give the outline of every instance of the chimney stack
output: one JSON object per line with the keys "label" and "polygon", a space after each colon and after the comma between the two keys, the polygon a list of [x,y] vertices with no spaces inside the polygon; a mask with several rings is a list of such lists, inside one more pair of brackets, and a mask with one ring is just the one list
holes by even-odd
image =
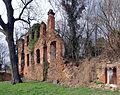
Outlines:
{"label": "chimney stack", "polygon": [[55,26],[55,17],[54,16],[55,14],[51,8],[48,13],[48,32],[51,33],[49,32],[54,32]]}

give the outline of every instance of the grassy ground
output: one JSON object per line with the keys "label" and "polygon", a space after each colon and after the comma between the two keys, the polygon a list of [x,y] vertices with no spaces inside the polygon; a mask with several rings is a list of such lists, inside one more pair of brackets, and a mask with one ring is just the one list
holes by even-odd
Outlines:
{"label": "grassy ground", "polygon": [[75,88],[71,88],[55,85],[50,83],[34,82],[24,83],[13,85],[9,83],[4,82],[0,82],[0,95],[120,95],[120,92],[116,91],[109,91],[97,89],[92,89],[85,87]]}

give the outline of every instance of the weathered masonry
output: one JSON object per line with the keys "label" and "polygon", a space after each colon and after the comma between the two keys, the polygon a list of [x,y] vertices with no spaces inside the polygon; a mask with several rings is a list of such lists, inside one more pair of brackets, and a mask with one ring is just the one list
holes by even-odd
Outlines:
{"label": "weathered masonry", "polygon": [[47,26],[43,21],[41,24],[37,24],[33,25],[33,26],[25,36],[20,39],[19,38],[18,45],[18,51],[19,65],[19,69],[20,75],[25,77],[29,79],[39,80],[43,80],[44,68],[45,68],[44,63],[47,63],[47,67],[49,64],[49,69],[52,63],[54,63],[56,64],[60,62],[61,63],[62,58],[64,49],[64,45],[63,41],[60,36],[56,33],[55,28],[55,16],[54,18],[55,13],[50,9],[48,13],[48,22]]}
{"label": "weathered masonry", "polygon": [[104,64],[101,70],[100,71],[100,76],[99,80],[104,83],[107,84],[115,84],[120,85],[120,73],[119,75],[120,69],[120,64],[118,63],[109,64],[111,63],[107,64]]}
{"label": "weathered masonry", "polygon": [[77,85],[86,84],[97,79],[102,82],[104,83],[111,84],[116,84],[120,85],[120,64],[107,64],[108,60],[106,61],[103,60],[105,59],[99,61],[91,60],[87,61],[83,61],[78,67],[69,64],[65,64],[65,61],[63,57],[64,55],[64,43],[63,39],[59,36],[55,30],[55,16],[54,18],[55,13],[50,9],[48,13],[48,20],[47,25],[43,22],[40,24],[34,24],[25,35],[25,36],[20,38],[18,41],[18,53],[19,71],[21,76],[23,76],[28,79],[37,80],[44,80],[46,76],[48,81],[51,81],[56,80],[56,82],[65,83],[63,84],[72,85]]}

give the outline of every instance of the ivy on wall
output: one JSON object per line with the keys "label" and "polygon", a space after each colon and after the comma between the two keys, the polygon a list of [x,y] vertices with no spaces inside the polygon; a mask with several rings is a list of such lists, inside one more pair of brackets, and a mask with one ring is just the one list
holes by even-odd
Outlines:
{"label": "ivy on wall", "polygon": [[[28,46],[29,47],[29,51],[32,52],[34,51],[35,43],[36,43],[39,37],[38,35],[39,35],[39,31],[40,31],[40,24],[39,23],[34,24],[32,27],[29,29],[29,45]],[[34,36],[33,38],[32,36]],[[33,35],[34,34],[34,35]]]}

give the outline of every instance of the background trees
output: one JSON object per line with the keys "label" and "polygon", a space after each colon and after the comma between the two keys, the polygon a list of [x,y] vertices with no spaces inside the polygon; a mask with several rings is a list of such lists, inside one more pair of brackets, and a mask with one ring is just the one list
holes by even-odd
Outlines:
{"label": "background trees", "polygon": [[[98,14],[100,25],[101,30],[103,31],[106,36],[108,42],[109,48],[105,47],[107,48],[107,54],[110,58],[111,55],[113,59],[113,55],[115,57],[120,57],[119,55],[120,53],[119,49],[120,43],[120,1],[118,0],[113,0],[115,1],[109,0],[103,0],[102,4],[101,2],[100,5],[100,13]],[[111,53],[109,52],[112,51]],[[116,55],[118,56],[115,56]]]}
{"label": "background trees", "polygon": [[74,60],[78,60],[79,58],[79,50],[80,48],[79,41],[81,37],[81,33],[79,32],[80,30],[80,26],[78,22],[78,21],[81,17],[82,12],[85,8],[84,2],[81,0],[62,0],[61,3],[61,4],[67,15],[67,23],[69,30],[68,29],[69,33],[67,35],[67,40],[66,45],[67,49],[66,47],[66,53],[69,54],[69,58],[70,57]]}
{"label": "background trees", "polygon": [[[49,1],[57,12],[59,11],[62,19],[59,21],[57,22],[60,24],[57,24],[58,30],[57,29],[58,32],[63,38],[65,42],[66,56],[75,60],[82,58],[80,57],[85,58],[96,57],[102,54],[105,54],[106,51],[113,51],[117,54],[119,49],[116,48],[116,46],[119,47],[119,39],[120,23],[119,25],[120,17],[120,9],[119,5],[120,1],[118,0],[113,1],[111,0],[83,0],[85,1],[79,0],[80,1],[76,0],[53,0],[54,1],[49,0]],[[108,49],[108,44],[109,42],[109,47],[111,47],[111,49]]]}
{"label": "background trees", "polygon": [[7,46],[2,43],[0,43],[0,70],[2,70],[2,68],[7,66],[7,64],[6,63],[9,58],[8,57],[8,51]]}
{"label": "background trees", "polygon": [[78,21],[80,20],[82,12],[85,8],[85,5],[83,1],[81,0],[64,0],[60,1],[62,0],[55,1],[57,0],[53,0],[53,2],[52,1],[48,1],[52,4],[53,3],[57,5],[59,6],[57,6],[60,10],[60,8],[63,9],[62,12],[59,12],[62,13],[63,18],[62,25],[63,26],[65,27],[62,27],[62,30],[60,25],[59,27],[59,31],[58,32],[62,31],[64,33],[61,33],[63,38],[64,38],[65,44],[65,53],[67,54],[64,54],[68,56],[67,57],[75,61],[79,59],[80,42],[81,38],[82,32],[81,30],[83,30],[81,26],[80,28],[80,23]]}

